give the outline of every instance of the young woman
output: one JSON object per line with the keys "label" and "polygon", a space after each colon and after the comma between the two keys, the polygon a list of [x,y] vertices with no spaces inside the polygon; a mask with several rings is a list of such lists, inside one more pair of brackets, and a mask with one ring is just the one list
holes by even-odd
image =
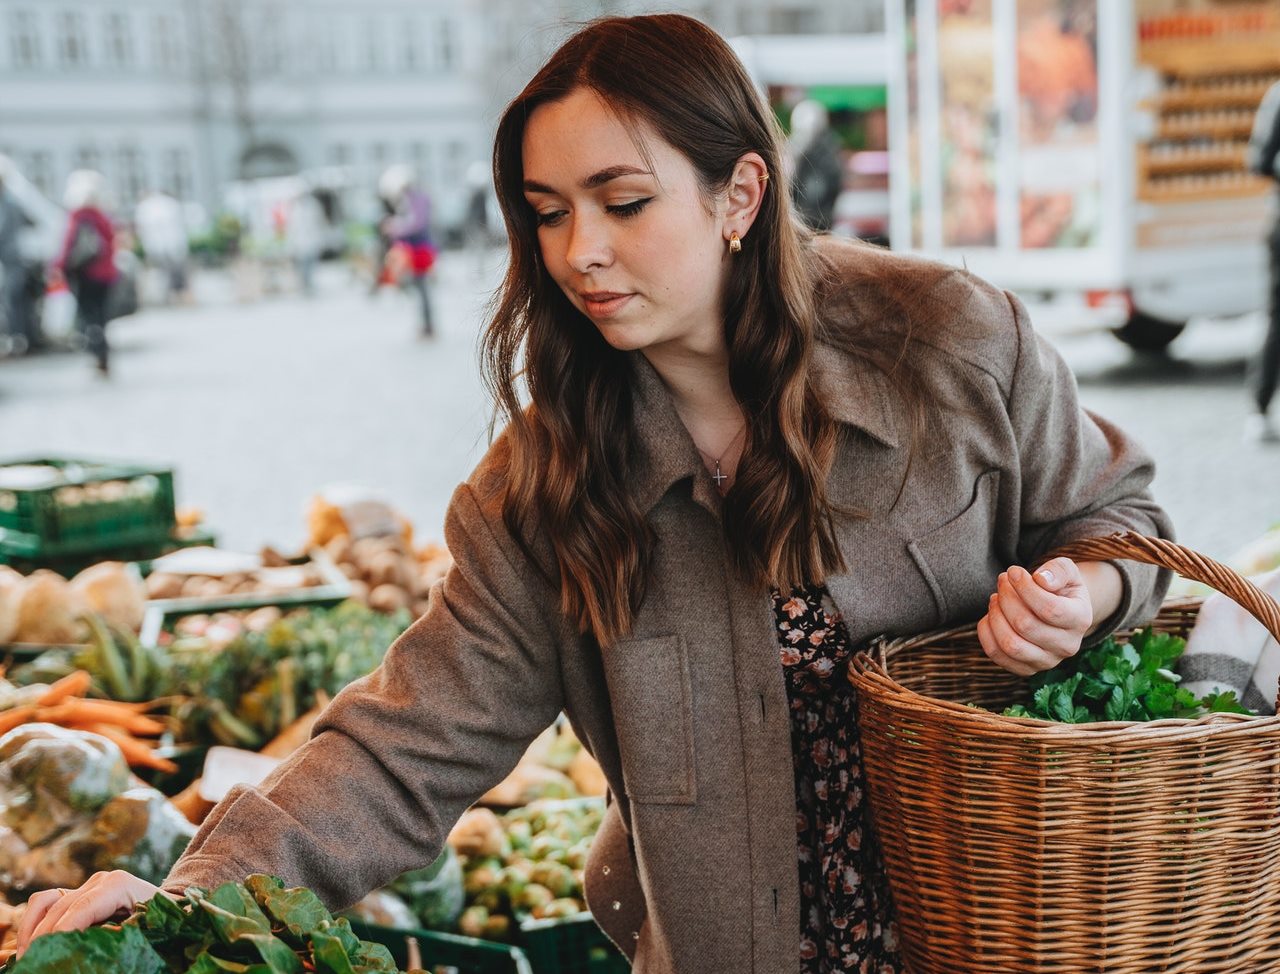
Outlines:
{"label": "young woman", "polygon": [[[587,870],[587,895],[597,920],[643,972],[899,971],[891,905],[866,817],[853,696],[843,674],[850,650],[878,633],[908,633],[981,617],[982,643],[995,663],[1024,675],[1050,667],[1113,628],[1150,617],[1166,585],[1153,569],[1053,559],[1030,573],[1060,543],[1126,528],[1167,537],[1169,522],[1147,493],[1153,465],[1122,432],[1079,409],[1072,378],[1057,355],[1035,336],[1018,301],[958,270],[808,234],[792,217],[775,123],[726,43],[696,20],[670,15],[600,20],[567,41],[500,120],[493,162],[512,255],[484,348],[488,379],[510,425],[453,499],[445,531],[457,565],[433,594],[430,610],[390,650],[381,668],[334,699],[311,741],[259,789],[237,789],[216,809],[165,883],[170,891],[269,871],[342,904],[437,855],[456,817],[513,766],[531,739],[563,710],[608,777],[612,799]],[[99,874],[78,891],[35,896],[20,938],[90,923],[153,892],[125,874]]]}

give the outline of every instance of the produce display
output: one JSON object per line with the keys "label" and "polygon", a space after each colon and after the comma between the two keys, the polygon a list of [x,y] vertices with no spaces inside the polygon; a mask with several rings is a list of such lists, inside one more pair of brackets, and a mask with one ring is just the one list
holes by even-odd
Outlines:
{"label": "produce display", "polygon": [[597,762],[582,747],[568,722],[547,728],[530,746],[507,778],[484,795],[479,804],[498,807],[515,807],[546,799],[568,799],[605,796],[607,784]]}
{"label": "produce display", "polygon": [[1004,715],[1079,724],[1102,721],[1147,721],[1168,718],[1192,718],[1216,712],[1251,714],[1239,704],[1233,691],[1198,697],[1177,685],[1181,678],[1171,669],[1186,649],[1185,639],[1146,628],[1124,645],[1110,637],[1098,646],[1078,653],[1052,669],[1029,678],[1032,701],[1005,709]]}
{"label": "produce display", "polygon": [[190,548],[156,559],[145,581],[147,597],[152,600],[191,599],[217,600],[232,596],[276,596],[325,585],[332,580],[325,575],[322,564],[305,556],[289,558],[267,545],[256,555],[241,555],[212,548]]}
{"label": "produce display", "polygon": [[227,883],[209,892],[192,886],[179,901],[158,893],[120,925],[94,928],[80,932],[52,934],[35,940],[21,959],[11,959],[3,969],[8,974],[65,974],[70,971],[126,971],[130,974],[211,974],[236,971],[251,974],[396,974],[398,967],[384,946],[359,940],[345,918],[334,918],[312,892],[303,888],[285,889],[280,879],[256,873],[241,883]]}
{"label": "produce display", "polygon": [[415,552],[401,536],[382,536],[352,540],[343,534],[330,540],[324,549],[350,580],[353,589],[351,597],[378,611],[388,613],[410,609],[416,617],[426,613],[430,588],[446,574],[452,563],[452,558],[443,546],[430,545]]}
{"label": "produce display", "polygon": [[118,746],[101,735],[47,724],[25,724],[0,737],[0,887],[9,895],[25,896],[40,889],[78,886],[97,870],[124,869],[154,883],[161,882],[196,830],[160,793],[134,779]]}
{"label": "produce display", "polygon": [[79,667],[90,671],[96,692],[116,700],[135,701],[170,698],[169,713],[176,721],[175,739],[184,745],[222,744],[256,750],[313,706],[319,691],[332,696],[345,685],[373,670],[410,621],[406,613],[385,616],[350,601],[330,609],[299,609],[271,623],[262,632],[246,631],[219,648],[200,637],[177,639],[165,647],[143,647],[132,633],[100,628],[93,644],[81,652],[52,651],[12,671],[14,681],[33,682],[59,677]]}
{"label": "produce display", "polygon": [[50,570],[40,569],[25,577],[9,566],[0,565],[0,643],[73,644],[84,642],[88,636],[88,625],[83,618],[93,612],[115,625],[135,631],[141,626],[147,596],[140,574],[135,569],[121,562],[102,562],[89,567],[69,580]]}
{"label": "produce display", "polygon": [[165,722],[145,713],[153,707],[149,704],[133,704],[112,700],[85,699],[85,695],[91,687],[92,679],[87,670],[74,670],[52,684],[32,683],[20,687],[0,678],[0,734],[30,723],[55,725],[95,733],[113,741],[131,767],[173,772],[177,765],[155,753],[155,738],[166,730]]}

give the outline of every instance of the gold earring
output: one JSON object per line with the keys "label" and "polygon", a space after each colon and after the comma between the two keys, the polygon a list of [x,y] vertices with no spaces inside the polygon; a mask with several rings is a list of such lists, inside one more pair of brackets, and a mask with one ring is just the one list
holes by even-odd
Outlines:
{"label": "gold earring", "polygon": [[732,232],[728,244],[728,249],[730,254],[737,254],[741,252],[742,246],[740,238],[737,232]]}
{"label": "gold earring", "polygon": [[758,177],[758,182],[767,182],[769,179],[769,175],[767,172],[762,175]]}

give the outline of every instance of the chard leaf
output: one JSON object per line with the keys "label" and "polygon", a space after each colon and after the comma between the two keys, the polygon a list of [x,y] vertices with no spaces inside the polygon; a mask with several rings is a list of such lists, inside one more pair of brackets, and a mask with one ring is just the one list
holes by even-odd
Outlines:
{"label": "chard leaf", "polygon": [[133,974],[166,974],[166,965],[136,925],[127,925],[118,929],[92,928],[83,931],[50,934],[34,940],[21,959],[7,969],[8,974],[100,974],[105,971]]}
{"label": "chard leaf", "polygon": [[301,887],[285,889],[281,880],[261,874],[254,874],[244,882],[259,905],[275,925],[283,927],[301,944],[307,935],[324,923],[334,919],[313,891]]}

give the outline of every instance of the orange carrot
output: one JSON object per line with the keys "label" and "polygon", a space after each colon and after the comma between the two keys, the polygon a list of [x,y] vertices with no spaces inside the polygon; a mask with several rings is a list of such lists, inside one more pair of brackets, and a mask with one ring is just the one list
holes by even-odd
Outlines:
{"label": "orange carrot", "polygon": [[81,698],[87,693],[90,687],[92,678],[89,672],[85,670],[77,670],[61,678],[51,685],[44,695],[37,700],[37,705],[44,707],[52,706],[63,702],[69,698]]}
{"label": "orange carrot", "polygon": [[131,707],[110,701],[92,700],[73,698],[51,707],[38,708],[38,719],[66,726],[94,723],[108,723],[122,728],[133,734],[152,735],[163,733],[166,724],[158,720],[138,713]]}
{"label": "orange carrot", "polygon": [[34,720],[37,710],[35,705],[17,706],[0,713],[0,735],[23,724]]}
{"label": "orange carrot", "polygon": [[120,749],[127,763],[133,767],[145,767],[172,773],[178,770],[176,763],[155,755],[149,743],[136,738],[116,725],[103,723],[89,726],[84,728],[100,735],[115,743]]}

